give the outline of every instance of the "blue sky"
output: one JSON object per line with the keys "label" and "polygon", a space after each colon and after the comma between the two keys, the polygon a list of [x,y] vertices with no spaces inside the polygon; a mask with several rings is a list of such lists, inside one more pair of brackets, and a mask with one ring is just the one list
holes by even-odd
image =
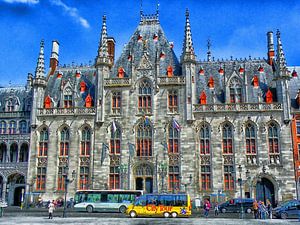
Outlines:
{"label": "blue sky", "polygon": [[[28,71],[34,73],[39,50],[40,39],[45,39],[45,56],[46,68],[48,68],[52,40],[58,40],[60,44],[60,54],[59,58],[60,64],[89,64],[89,61],[94,62],[97,50],[103,14],[107,15],[108,34],[116,39],[116,58],[120,55],[123,47],[139,24],[140,0],[0,0],[0,28],[1,32],[0,39],[0,86],[25,84]],[[280,29],[287,62],[289,66],[300,65],[300,1],[296,0],[239,0],[159,0],[160,22],[169,41],[173,41],[175,52],[179,58],[181,53],[185,21],[185,9],[189,7],[194,47],[198,59],[205,59],[207,38],[212,40],[212,53],[215,58],[246,57],[266,57],[267,48],[266,39],[266,33],[271,30],[276,34],[276,29]],[[145,14],[155,13],[157,0],[143,0],[143,10]]]}

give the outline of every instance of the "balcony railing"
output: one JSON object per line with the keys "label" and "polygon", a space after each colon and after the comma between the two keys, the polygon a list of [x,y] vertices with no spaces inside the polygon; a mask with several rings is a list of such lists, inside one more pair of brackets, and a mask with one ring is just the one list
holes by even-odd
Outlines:
{"label": "balcony railing", "polygon": [[198,105],[194,105],[194,112],[205,112],[209,113],[214,112],[253,112],[274,111],[282,111],[282,104],[280,103],[237,103],[235,104],[214,104]]}
{"label": "balcony railing", "polygon": [[17,111],[15,112],[1,112],[0,114],[0,118],[15,118],[30,117],[30,111]]}
{"label": "balcony railing", "polygon": [[115,87],[126,86],[130,86],[131,84],[131,79],[129,78],[107,78],[109,79],[104,79],[104,86],[107,87]]}
{"label": "balcony railing", "polygon": [[28,162],[0,162],[0,169],[23,169],[28,167]]}
{"label": "balcony railing", "polygon": [[158,79],[158,83],[160,86],[167,85],[184,85],[185,83],[185,77],[177,77],[173,76],[175,77],[159,77]]}
{"label": "balcony railing", "polygon": [[95,115],[96,111],[96,109],[94,108],[52,108],[48,109],[40,108],[42,109],[38,109],[38,116],[49,116],[66,115]]}
{"label": "balcony railing", "polygon": [[28,133],[22,134],[19,133],[15,134],[0,134],[0,140],[29,140],[30,138],[30,133]]}

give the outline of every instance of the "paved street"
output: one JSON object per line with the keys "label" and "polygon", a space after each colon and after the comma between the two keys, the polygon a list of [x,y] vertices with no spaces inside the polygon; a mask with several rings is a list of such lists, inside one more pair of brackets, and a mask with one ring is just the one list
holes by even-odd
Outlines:
{"label": "paved street", "polygon": [[92,217],[86,218],[82,218],[74,217],[66,218],[56,217],[52,220],[50,220],[46,217],[24,217],[6,217],[0,218],[0,225],[16,225],[14,224],[23,225],[29,225],[52,224],[67,224],[90,225],[94,225],[98,224],[105,225],[123,225],[127,224],[134,225],[162,225],[160,224],[169,225],[177,224],[188,225],[198,225],[202,224],[209,225],[231,225],[235,224],[244,225],[263,225],[267,224],[294,225],[292,224],[299,225],[300,223],[296,220],[252,220],[246,220],[219,218],[208,219],[202,218],[175,218],[177,219],[169,218],[168,219],[162,218],[105,218],[101,218],[97,217],[93,218]]}

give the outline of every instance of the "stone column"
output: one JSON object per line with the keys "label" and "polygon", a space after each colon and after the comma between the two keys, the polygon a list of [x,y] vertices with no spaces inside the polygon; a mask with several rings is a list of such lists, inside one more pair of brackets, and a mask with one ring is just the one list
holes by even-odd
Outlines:
{"label": "stone column", "polygon": [[3,180],[2,189],[2,201],[5,202],[6,196],[6,191],[7,181],[5,180]]}

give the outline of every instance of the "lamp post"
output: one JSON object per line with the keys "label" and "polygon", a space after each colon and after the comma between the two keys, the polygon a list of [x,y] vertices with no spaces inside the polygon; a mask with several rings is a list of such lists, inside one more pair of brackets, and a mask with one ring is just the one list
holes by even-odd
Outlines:
{"label": "lamp post", "polygon": [[119,168],[120,168],[121,183],[121,189],[122,189],[126,186],[125,183],[126,179],[124,178],[126,178],[127,170],[127,165],[123,164],[121,164]]}
{"label": "lamp post", "polygon": [[189,181],[190,182],[185,183],[181,183],[184,185],[184,191],[187,192],[187,186],[192,184],[192,180],[193,178],[191,173],[188,177]]}
{"label": "lamp post", "polygon": [[163,162],[161,162],[158,169],[158,172],[161,177],[161,192],[165,191],[164,190],[164,179],[167,174],[167,163]]}
{"label": "lamp post", "polygon": [[64,200],[63,217],[64,218],[66,218],[66,213],[67,201],[68,185],[68,184],[73,182],[75,178],[76,173],[74,169],[72,172],[72,179],[69,179],[68,174],[69,169],[68,165],[64,167],[64,173],[61,175],[64,177],[65,185]]}
{"label": "lamp post", "polygon": [[242,176],[242,166],[240,165],[238,166],[239,176],[238,181],[240,188],[240,196],[241,212],[241,219],[245,218],[244,217],[243,203],[242,200],[242,187],[243,183]]}

